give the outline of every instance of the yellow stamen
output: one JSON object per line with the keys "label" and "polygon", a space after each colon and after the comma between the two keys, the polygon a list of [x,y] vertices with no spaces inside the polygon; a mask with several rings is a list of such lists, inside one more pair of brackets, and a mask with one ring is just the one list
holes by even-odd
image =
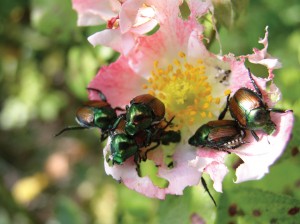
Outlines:
{"label": "yellow stamen", "polygon": [[203,122],[203,119],[213,118],[212,110],[214,109],[214,106],[220,104],[220,97],[212,97],[212,86],[207,76],[212,74],[206,74],[206,67],[204,62],[201,58],[196,61],[187,61],[186,54],[183,52],[179,52],[177,58],[172,59],[172,63],[164,66],[160,65],[158,61],[154,61],[152,70],[148,85],[142,85],[143,89],[148,89],[148,93],[159,98],[165,104],[167,111],[167,120],[172,116],[176,116],[176,124],[180,127],[188,124],[189,125],[197,124]]}
{"label": "yellow stamen", "polygon": [[195,111],[190,111],[190,115],[192,116],[196,115],[197,112]]}
{"label": "yellow stamen", "polygon": [[231,90],[228,89],[224,91],[224,95],[227,96],[231,94]]}
{"label": "yellow stamen", "polygon": [[179,54],[179,57],[184,58],[186,57],[184,56],[186,56],[184,52],[179,52],[178,56]]}

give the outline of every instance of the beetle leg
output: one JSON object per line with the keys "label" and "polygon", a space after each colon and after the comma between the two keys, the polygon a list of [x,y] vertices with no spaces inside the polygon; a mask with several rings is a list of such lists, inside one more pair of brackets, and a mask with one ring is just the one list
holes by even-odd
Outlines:
{"label": "beetle leg", "polygon": [[257,94],[258,94],[261,99],[262,99],[262,94],[259,88],[255,82],[253,78],[249,68],[248,69],[248,74],[251,82],[255,89]]}
{"label": "beetle leg", "polygon": [[61,131],[54,135],[54,137],[56,137],[62,134],[63,132],[71,130],[76,130],[87,129],[90,127],[76,126],[71,126],[67,127],[61,130]]}
{"label": "beetle leg", "polygon": [[223,118],[224,118],[229,106],[230,93],[227,97],[226,105],[224,109],[220,114],[218,118],[218,120],[223,120]]}
{"label": "beetle leg", "polygon": [[164,117],[164,121],[167,123],[164,127],[156,129],[152,135],[152,136],[156,136],[154,138],[158,136],[159,138],[163,132],[168,126],[172,124],[172,122],[175,117],[174,115],[168,122]]}
{"label": "beetle leg", "polygon": [[148,152],[153,150],[159,146],[160,144],[160,142],[158,141],[155,143],[157,144],[152,147],[146,150],[143,160],[146,161],[148,157],[147,156]]}
{"label": "beetle leg", "polygon": [[212,200],[215,206],[217,207],[216,201],[215,201],[208,188],[205,180],[202,175],[201,177],[201,182],[205,190],[208,194],[209,196]]}
{"label": "beetle leg", "polygon": [[175,117],[174,115],[169,121],[168,120],[166,126],[161,129],[164,130],[172,123],[172,122]]}
{"label": "beetle leg", "polygon": [[136,165],[136,170],[139,177],[141,177],[140,163],[142,159],[140,154],[139,151],[134,155],[134,161]]}
{"label": "beetle leg", "polygon": [[87,90],[89,91],[93,91],[97,92],[101,100],[107,102],[106,96],[99,90],[94,88],[89,88],[88,86]]}
{"label": "beetle leg", "polygon": [[152,136],[152,132],[148,129],[146,129],[146,138],[145,147],[149,146],[151,144],[152,138],[151,140]]}
{"label": "beetle leg", "polygon": [[278,113],[284,113],[289,112],[293,112],[293,110],[287,110],[272,108],[268,108],[267,110],[271,112]]}
{"label": "beetle leg", "polygon": [[106,133],[102,133],[100,139],[101,143],[102,142],[108,137],[108,134],[105,132]]}
{"label": "beetle leg", "polygon": [[259,141],[259,138],[256,133],[252,130],[250,131],[252,135],[255,139],[257,141]]}

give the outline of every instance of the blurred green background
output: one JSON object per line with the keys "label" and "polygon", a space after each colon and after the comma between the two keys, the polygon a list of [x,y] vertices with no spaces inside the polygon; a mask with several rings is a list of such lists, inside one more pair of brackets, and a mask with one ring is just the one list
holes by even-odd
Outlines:
{"label": "blurred green background", "polygon": [[[101,66],[109,63],[117,59],[117,54],[105,47],[91,47],[86,38],[100,27],[81,28],[76,26],[77,15],[72,9],[71,2],[66,0],[1,0],[0,5],[0,153],[0,224],[13,223],[45,223],[50,224],[69,223],[201,223],[201,217],[209,223],[223,223],[229,207],[235,191],[242,191],[249,188],[269,191],[274,197],[265,203],[264,210],[273,199],[282,202],[276,197],[284,196],[283,201],[289,205],[300,201],[299,143],[300,87],[300,2],[296,0],[285,1],[277,0],[251,1],[241,14],[238,20],[230,30],[221,27],[220,34],[224,53],[232,52],[237,55],[252,53],[252,47],[262,48],[257,42],[259,37],[263,37],[265,26],[269,25],[269,51],[272,55],[280,58],[284,67],[276,72],[275,82],[282,90],[283,98],[279,106],[285,108],[293,108],[296,120],[292,139],[284,155],[271,169],[270,173],[260,181],[253,181],[237,185],[232,183],[232,174],[227,176],[224,183],[224,195],[214,192],[209,181],[209,187],[221,206],[215,208],[201,186],[187,189],[182,197],[170,196],[164,201],[149,199],[125,188],[103,172],[102,147],[97,129],[78,132],[70,132],[56,138],[52,136],[67,125],[75,124],[74,117],[75,111],[87,98],[86,87]],[[256,75],[267,73],[263,68],[256,67],[252,70]],[[238,201],[248,201],[247,194],[242,193]],[[253,197],[260,197],[262,193],[258,191]],[[245,219],[243,223],[254,223]],[[272,217],[273,213],[269,213],[268,218]],[[299,218],[299,213],[293,216]]]}

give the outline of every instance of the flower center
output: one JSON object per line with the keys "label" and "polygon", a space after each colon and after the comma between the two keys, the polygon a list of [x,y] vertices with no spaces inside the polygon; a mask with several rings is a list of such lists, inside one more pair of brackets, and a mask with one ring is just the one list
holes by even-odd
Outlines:
{"label": "flower center", "polygon": [[144,89],[148,89],[148,93],[157,97],[165,104],[167,112],[167,117],[169,118],[175,115],[178,122],[179,120],[179,125],[192,125],[195,123],[203,122],[203,119],[213,117],[212,113],[216,108],[215,106],[220,104],[220,97],[213,97],[211,93],[212,91],[212,86],[208,80],[207,70],[203,60],[199,59],[193,63],[189,63],[186,58],[186,56],[183,52],[179,52],[178,58],[174,59],[172,64],[165,66],[165,68],[161,68],[158,61],[154,61],[154,66],[150,77],[148,80],[149,84],[143,86]]}

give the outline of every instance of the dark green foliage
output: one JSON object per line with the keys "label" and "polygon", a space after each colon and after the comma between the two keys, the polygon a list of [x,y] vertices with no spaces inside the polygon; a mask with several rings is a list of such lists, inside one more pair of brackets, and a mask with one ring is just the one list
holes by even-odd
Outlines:
{"label": "dark green foliage", "polygon": [[300,222],[300,201],[288,196],[277,195],[273,193],[252,188],[237,188],[234,190],[228,190],[221,195],[218,210],[218,214],[216,223],[272,223],[295,224]]}

